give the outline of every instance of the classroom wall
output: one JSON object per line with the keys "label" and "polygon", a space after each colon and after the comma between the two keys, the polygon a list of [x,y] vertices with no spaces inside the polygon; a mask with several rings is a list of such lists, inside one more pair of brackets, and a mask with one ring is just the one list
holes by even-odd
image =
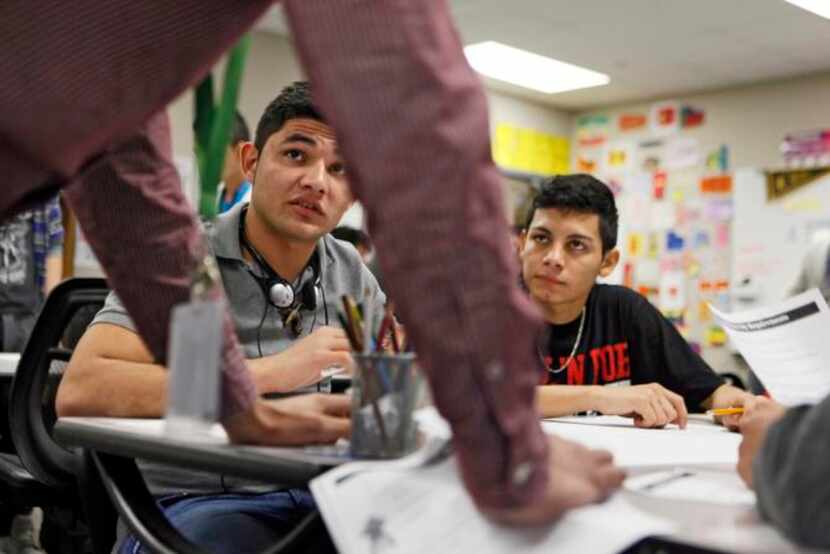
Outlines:
{"label": "classroom wall", "polygon": [[495,132],[495,126],[499,123],[508,123],[514,126],[529,128],[550,134],[568,137],[572,134],[575,122],[575,116],[571,113],[553,108],[549,106],[535,103],[492,90],[488,90],[487,94],[490,113],[490,126],[491,134]]}
{"label": "classroom wall", "polygon": [[[830,73],[816,75],[687,96],[683,95],[669,99],[705,110],[706,123],[699,128],[684,130],[683,135],[697,138],[702,146],[725,144],[729,147],[731,168],[749,167],[778,168],[784,165],[779,150],[780,144],[785,135],[790,132],[830,126],[830,104],[827,100],[830,92]],[[578,115],[597,114],[608,114],[614,122],[616,116],[624,112],[647,112],[653,102],[639,102],[582,112]],[[613,127],[608,138],[616,138],[622,135]]]}

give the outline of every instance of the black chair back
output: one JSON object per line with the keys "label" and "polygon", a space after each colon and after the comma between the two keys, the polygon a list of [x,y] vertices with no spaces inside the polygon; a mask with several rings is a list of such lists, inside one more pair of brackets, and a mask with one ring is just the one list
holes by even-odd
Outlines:
{"label": "black chair back", "polygon": [[72,352],[62,344],[62,338],[69,323],[78,310],[86,306],[102,306],[109,291],[103,278],[72,278],[64,281],[56,286],[48,296],[21,357],[11,388],[9,403],[9,420],[12,441],[16,451],[24,465],[37,480],[51,487],[65,488],[74,486],[82,463],[80,455],[66,449],[54,440],[51,433],[54,425],[54,399],[60,375],[50,375],[50,368],[54,360],[68,361]]}

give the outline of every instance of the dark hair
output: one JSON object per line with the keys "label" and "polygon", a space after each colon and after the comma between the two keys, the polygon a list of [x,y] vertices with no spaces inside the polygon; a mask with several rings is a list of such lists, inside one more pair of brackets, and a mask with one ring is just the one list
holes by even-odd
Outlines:
{"label": "dark hair", "polygon": [[337,239],[346,241],[352,244],[356,247],[359,245],[363,245],[370,249],[371,245],[371,242],[368,235],[362,231],[358,229],[346,226],[338,226],[330,232],[332,236]]}
{"label": "dark hair", "polygon": [[536,209],[554,208],[559,210],[598,215],[600,237],[602,241],[603,254],[616,247],[618,231],[618,213],[613,194],[609,188],[602,182],[590,175],[584,174],[574,174],[551,177],[543,182],[538,193],[533,200],[525,224],[525,230],[530,227]]}
{"label": "dark hair", "polygon": [[240,112],[237,110],[235,114],[230,142],[230,145],[233,146],[243,141],[250,141],[250,132],[246,121]]}
{"label": "dark hair", "polygon": [[323,121],[323,117],[313,105],[311,99],[310,84],[305,81],[297,81],[285,87],[275,99],[268,104],[257,126],[255,140],[255,147],[261,153],[269,137],[281,129],[287,120],[298,118],[308,118]]}

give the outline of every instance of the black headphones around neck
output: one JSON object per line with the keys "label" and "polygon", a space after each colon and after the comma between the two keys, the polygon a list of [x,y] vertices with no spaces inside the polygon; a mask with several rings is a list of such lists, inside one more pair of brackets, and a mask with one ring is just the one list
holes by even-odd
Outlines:
{"label": "black headphones around neck", "polygon": [[[322,291],[319,253],[315,251],[310,261],[313,273],[313,277],[302,285],[299,291],[295,290],[292,284],[278,274],[248,240],[245,232],[244,223],[247,210],[247,206],[241,210],[239,221],[239,235],[240,249],[246,249],[259,267],[265,274],[265,276],[258,275],[245,263],[247,270],[260,286],[267,302],[279,310],[284,318],[289,317],[293,321],[297,321],[296,316],[301,308],[316,313],[318,302],[318,291]],[[293,329],[295,335],[299,335],[299,330]],[[326,321],[328,316],[326,309]]]}

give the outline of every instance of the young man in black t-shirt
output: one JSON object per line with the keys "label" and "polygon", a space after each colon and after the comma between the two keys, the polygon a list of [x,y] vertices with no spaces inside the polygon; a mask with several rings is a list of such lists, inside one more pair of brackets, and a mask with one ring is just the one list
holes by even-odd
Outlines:
{"label": "young man in black t-shirt", "polygon": [[618,216],[614,198],[607,186],[589,175],[557,176],[545,182],[534,200],[521,241],[520,253],[523,281],[548,323],[545,334],[538,343],[539,358],[546,368],[537,392],[537,403],[542,416],[549,417],[596,410],[605,414],[633,415],[637,424],[644,427],[660,427],[672,422],[685,427],[688,412],[741,404],[747,393],[724,383],[708,365],[693,351],[668,320],[642,296],[626,287],[596,284],[597,276],[609,276],[620,258],[616,249]]}

